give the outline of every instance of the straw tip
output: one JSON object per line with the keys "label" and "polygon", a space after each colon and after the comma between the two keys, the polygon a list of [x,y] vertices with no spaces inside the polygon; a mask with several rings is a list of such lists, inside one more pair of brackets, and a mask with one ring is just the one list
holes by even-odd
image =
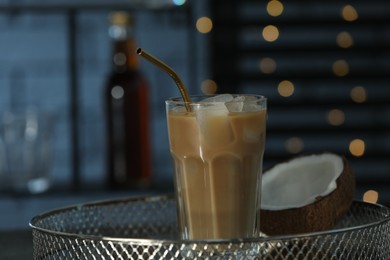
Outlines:
{"label": "straw tip", "polygon": [[137,48],[136,53],[139,55],[141,55],[143,50],[141,49],[143,48]]}

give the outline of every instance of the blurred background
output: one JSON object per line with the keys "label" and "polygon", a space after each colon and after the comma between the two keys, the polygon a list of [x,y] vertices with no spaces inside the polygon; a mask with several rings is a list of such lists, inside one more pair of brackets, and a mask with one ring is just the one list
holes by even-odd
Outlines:
{"label": "blurred background", "polygon": [[[180,95],[171,78],[145,60],[140,60],[140,70],[149,83],[149,131],[151,154],[151,185],[146,189],[111,190],[107,184],[107,116],[105,112],[105,85],[112,66],[113,39],[109,34],[110,22],[108,18],[113,11],[126,11],[132,16],[133,34],[139,46],[161,59],[177,71],[191,94],[234,93],[264,94],[268,99],[268,118],[265,169],[297,155],[330,151],[346,156],[350,162],[357,180],[357,199],[369,198],[390,206],[390,16],[390,2],[382,0],[342,1],[303,1],[151,0],[76,1],[56,0],[0,0],[0,111],[5,125],[11,121],[6,113],[18,111],[29,111],[29,115],[51,124],[41,129],[49,129],[47,134],[43,133],[35,147],[50,139],[50,150],[37,152],[50,164],[41,167],[48,175],[37,179],[27,193],[4,188],[0,193],[0,206],[8,210],[2,211],[0,229],[27,228],[28,219],[40,211],[77,202],[138,194],[172,192],[172,174],[165,118],[165,98]],[[3,126],[3,139],[0,145],[15,147],[13,139],[4,137],[9,134]],[[29,119],[26,124],[32,132],[26,138],[39,135],[33,125],[40,121]],[[4,172],[0,174],[1,187],[6,187],[9,180]],[[0,147],[0,162],[6,151]]]}

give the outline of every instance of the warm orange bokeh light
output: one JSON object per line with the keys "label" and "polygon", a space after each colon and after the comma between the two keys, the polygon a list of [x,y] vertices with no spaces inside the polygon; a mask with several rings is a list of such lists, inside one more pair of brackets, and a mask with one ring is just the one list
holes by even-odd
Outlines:
{"label": "warm orange bokeh light", "polygon": [[286,141],[285,145],[286,149],[289,153],[296,154],[301,152],[302,151],[304,147],[304,143],[302,139],[298,137],[292,137],[287,140]]}
{"label": "warm orange bokeh light", "polygon": [[212,29],[213,25],[212,20],[208,17],[204,17],[206,16],[198,18],[197,23],[196,21],[196,26],[197,30],[201,33],[209,33]]}
{"label": "warm orange bokeh light", "polygon": [[352,100],[357,103],[361,103],[365,102],[367,98],[366,89],[362,86],[355,86],[351,91],[350,95]]}
{"label": "warm orange bokeh light", "polygon": [[207,95],[214,94],[217,92],[218,87],[215,81],[211,80],[212,79],[206,79],[208,80],[204,80],[201,85],[201,89],[202,93]]}
{"label": "warm orange bokeh light", "polygon": [[275,60],[271,58],[264,58],[260,60],[259,68],[261,72],[266,74],[270,74],[276,71],[276,65],[277,67]]}
{"label": "warm orange bokeh light", "polygon": [[363,196],[363,201],[366,202],[376,204],[378,201],[379,195],[377,191],[371,190],[369,190],[365,192]]}
{"label": "warm orange bokeh light", "polygon": [[282,3],[280,1],[276,0],[272,0],[270,1],[269,1],[266,8],[267,12],[270,16],[274,16],[275,17],[281,15],[284,9],[284,7]]}
{"label": "warm orange bokeh light", "polygon": [[264,26],[262,33],[263,38],[267,41],[270,42],[276,41],[279,37],[279,31],[277,27],[273,25],[269,25],[265,27]]}
{"label": "warm orange bokeh light", "polygon": [[346,32],[341,32],[337,35],[336,40],[336,41],[339,47],[344,48],[350,48],[353,44],[353,39],[350,33]]}
{"label": "warm orange bokeh light", "polygon": [[293,95],[295,89],[294,85],[291,81],[285,80],[281,82],[280,82],[278,86],[278,92],[281,96],[285,97],[289,97],[289,96]]}
{"label": "warm orange bokeh light", "polygon": [[343,111],[339,109],[333,109],[328,112],[327,119],[328,123],[335,126],[338,126],[343,124],[345,120],[345,115]]}
{"label": "warm orange bokeh light", "polygon": [[342,10],[341,14],[344,20],[351,22],[357,20],[358,18],[358,14],[355,8],[351,5],[345,5]]}
{"label": "warm orange bokeh light", "polygon": [[363,140],[359,139],[354,139],[356,140],[351,141],[349,146],[349,150],[352,155],[356,157],[360,157],[364,155],[365,151],[365,142]]}
{"label": "warm orange bokeh light", "polygon": [[349,72],[349,67],[348,63],[344,60],[337,60],[332,66],[333,73],[337,76],[341,77],[346,76]]}

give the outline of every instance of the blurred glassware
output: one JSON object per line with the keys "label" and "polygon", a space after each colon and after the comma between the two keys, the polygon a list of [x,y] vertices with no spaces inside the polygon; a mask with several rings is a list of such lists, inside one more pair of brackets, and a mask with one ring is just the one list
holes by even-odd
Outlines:
{"label": "blurred glassware", "polygon": [[55,121],[55,117],[53,113],[39,111],[32,109],[28,109],[22,112],[5,112],[1,114],[0,121],[0,191],[23,193],[41,193],[47,191],[50,186],[50,181],[49,174],[53,157],[53,140]]}

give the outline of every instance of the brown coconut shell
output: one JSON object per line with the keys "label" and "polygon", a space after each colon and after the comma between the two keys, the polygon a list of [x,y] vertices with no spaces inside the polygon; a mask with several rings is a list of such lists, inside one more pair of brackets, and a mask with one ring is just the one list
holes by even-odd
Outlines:
{"label": "brown coconut shell", "polygon": [[304,207],[281,210],[270,210],[260,209],[260,228],[262,232],[269,236],[305,233],[321,231],[330,229],[335,226],[348,211],[352,203],[355,193],[355,179],[348,162],[346,158],[342,156],[344,167],[342,172],[336,181],[337,187],[335,190],[326,196],[317,198],[315,202]]}

